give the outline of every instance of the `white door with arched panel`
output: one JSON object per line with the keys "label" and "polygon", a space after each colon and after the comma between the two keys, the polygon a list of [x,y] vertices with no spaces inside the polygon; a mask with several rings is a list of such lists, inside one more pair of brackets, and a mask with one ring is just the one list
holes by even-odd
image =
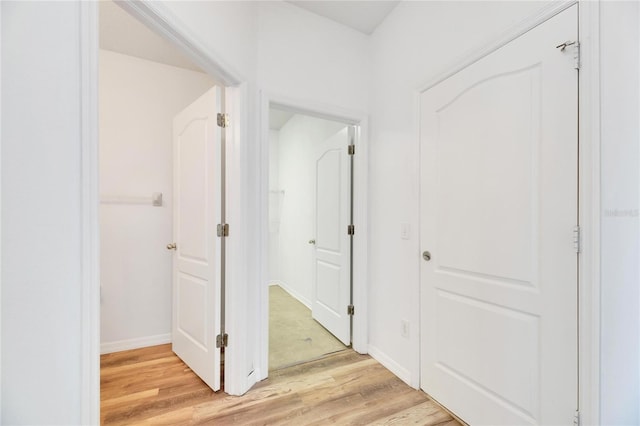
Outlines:
{"label": "white door with arched panel", "polygon": [[572,424],[577,406],[577,255],[573,237],[577,223],[578,136],[576,51],[577,31],[577,5],[563,12],[421,94],[421,243],[424,259],[421,269],[421,388],[468,423],[476,425],[547,425]]}
{"label": "white door with arched panel", "polygon": [[348,150],[349,144],[349,128],[345,128],[317,146],[315,158],[315,206],[315,225],[314,282],[312,308],[312,316],[336,337],[346,345],[351,344],[351,318],[347,310],[350,303],[351,238],[347,231],[350,223],[351,201],[351,161]]}
{"label": "white door with arched panel", "polygon": [[221,89],[215,86],[177,115],[173,122],[174,166],[174,245],[175,253],[173,271],[173,317],[172,336],[173,350],[206,384],[216,391],[220,389],[220,348],[216,348],[216,337],[220,330],[221,316],[220,282],[221,243],[216,229],[221,217],[221,130],[217,125],[217,113],[221,111]]}

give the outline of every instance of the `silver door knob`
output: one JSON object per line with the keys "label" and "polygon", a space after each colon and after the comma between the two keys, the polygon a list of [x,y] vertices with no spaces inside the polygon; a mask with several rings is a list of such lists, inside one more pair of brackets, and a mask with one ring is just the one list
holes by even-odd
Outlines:
{"label": "silver door knob", "polygon": [[177,248],[177,247],[176,243],[171,243],[166,246],[166,248],[169,250],[176,250]]}
{"label": "silver door knob", "polygon": [[431,259],[431,255],[429,251],[424,251],[422,255],[423,259],[426,261],[430,261]]}
{"label": "silver door knob", "polygon": [[315,239],[312,239],[307,242],[310,244],[314,244],[315,246],[316,242]]}

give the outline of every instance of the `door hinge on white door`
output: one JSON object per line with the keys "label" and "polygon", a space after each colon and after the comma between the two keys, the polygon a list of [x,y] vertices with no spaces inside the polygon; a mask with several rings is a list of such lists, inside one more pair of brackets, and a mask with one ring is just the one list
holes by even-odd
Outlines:
{"label": "door hinge on white door", "polygon": [[229,235],[229,225],[227,224],[218,224],[217,227],[217,236],[220,237],[228,237]]}
{"label": "door hinge on white door", "polygon": [[581,49],[580,44],[577,40],[574,46],[573,45],[574,53],[575,69],[580,71],[581,65]]}
{"label": "door hinge on white door", "polygon": [[353,235],[355,234],[355,227],[352,223],[351,225],[348,225],[348,227],[347,234],[352,236]]}
{"label": "door hinge on white door", "polygon": [[353,316],[355,313],[355,309],[353,304],[349,304],[347,308],[347,313],[349,316]]}
{"label": "door hinge on white door", "polygon": [[230,122],[229,115],[225,113],[218,113],[217,116],[217,125],[222,128],[225,128],[229,126]]}
{"label": "door hinge on white door", "polygon": [[228,334],[224,333],[226,334],[218,335],[216,337],[216,348],[222,348],[227,347],[228,343]]}
{"label": "door hinge on white door", "polygon": [[574,57],[574,67],[576,70],[580,70],[580,45],[579,41],[573,41],[569,40],[555,47],[563,53],[568,47],[573,51]]}
{"label": "door hinge on white door", "polygon": [[581,422],[580,413],[581,412],[577,411],[574,413],[574,417],[573,424],[575,426],[580,426]]}
{"label": "door hinge on white door", "polygon": [[579,226],[575,226],[573,230],[573,239],[574,249],[576,253],[580,253],[581,251],[581,227]]}
{"label": "door hinge on white door", "polygon": [[352,156],[355,155],[355,145],[351,144],[349,145],[348,146],[348,155]]}

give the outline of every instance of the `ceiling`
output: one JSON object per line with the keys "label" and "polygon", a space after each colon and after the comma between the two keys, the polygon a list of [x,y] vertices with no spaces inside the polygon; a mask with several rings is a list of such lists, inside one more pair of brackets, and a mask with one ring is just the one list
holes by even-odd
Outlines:
{"label": "ceiling", "polygon": [[368,35],[372,34],[378,26],[391,12],[396,7],[400,0],[384,1],[311,1],[304,0],[300,1],[292,0],[288,0],[288,2],[316,14],[347,26]]}
{"label": "ceiling", "polygon": [[292,112],[285,111],[273,108],[270,108],[269,113],[269,128],[272,130],[280,130],[295,114]]}
{"label": "ceiling", "polygon": [[191,61],[169,42],[151,30],[111,1],[99,1],[99,40],[100,48],[165,64],[197,71],[204,72]]}

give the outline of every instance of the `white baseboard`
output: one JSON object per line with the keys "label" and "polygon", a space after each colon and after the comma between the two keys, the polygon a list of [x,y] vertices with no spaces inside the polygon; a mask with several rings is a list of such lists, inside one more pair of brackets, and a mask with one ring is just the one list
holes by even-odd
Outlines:
{"label": "white baseboard", "polygon": [[417,388],[412,382],[410,371],[405,368],[401,366],[393,360],[383,352],[374,346],[370,344],[368,346],[368,351],[369,355],[402,380],[407,384],[413,388]]}
{"label": "white baseboard", "polygon": [[307,299],[294,290],[285,283],[281,281],[277,281],[276,283],[284,290],[288,293],[293,297],[306,306],[307,308],[312,309],[312,305],[311,301]]}
{"label": "white baseboard", "polygon": [[269,282],[269,286],[281,286],[282,288],[281,282],[278,280],[270,280]]}
{"label": "white baseboard", "polygon": [[149,336],[139,338],[123,340],[111,342],[105,342],[101,343],[100,353],[104,354],[152,346],[164,344],[172,342],[171,333]]}

